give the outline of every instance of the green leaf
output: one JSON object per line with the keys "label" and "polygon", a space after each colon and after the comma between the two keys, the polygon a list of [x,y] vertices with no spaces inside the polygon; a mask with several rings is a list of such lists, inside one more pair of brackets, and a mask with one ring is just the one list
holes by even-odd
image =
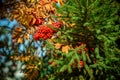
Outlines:
{"label": "green leaf", "polygon": [[68,65],[68,73],[71,73],[72,71],[71,65]]}
{"label": "green leaf", "polygon": [[88,54],[86,54],[87,59],[88,63],[91,63],[92,62]]}
{"label": "green leaf", "polygon": [[86,55],[85,51],[82,51],[82,55],[83,61],[86,61]]}
{"label": "green leaf", "polygon": [[86,75],[87,72],[84,68],[83,73]]}
{"label": "green leaf", "polygon": [[68,67],[69,66],[65,65],[60,69],[60,72],[64,72]]}
{"label": "green leaf", "polygon": [[87,22],[82,25],[84,26],[89,26],[90,24],[91,23]]}
{"label": "green leaf", "polygon": [[69,58],[71,58],[74,53],[73,51],[69,50],[69,54],[65,55]]}
{"label": "green leaf", "polygon": [[69,64],[72,65],[70,64],[74,63],[74,58],[71,58]]}
{"label": "green leaf", "polygon": [[95,54],[96,58],[100,58],[99,51],[99,47],[96,47],[95,50]]}
{"label": "green leaf", "polygon": [[96,37],[100,40],[104,40],[104,41],[109,39],[104,35],[100,35]]}
{"label": "green leaf", "polygon": [[92,68],[95,68],[99,65],[96,63],[89,66]]}
{"label": "green leaf", "polygon": [[90,68],[89,67],[86,63],[85,65],[85,68],[88,73],[90,77],[90,80],[93,80],[94,76],[93,78],[93,70]]}
{"label": "green leaf", "polygon": [[95,74],[98,75],[99,74],[99,70],[97,68]]}
{"label": "green leaf", "polygon": [[72,37],[68,35],[68,38],[71,40],[69,41],[73,41],[73,37]]}
{"label": "green leaf", "polygon": [[102,31],[99,29],[97,29],[96,32],[98,34]]}
{"label": "green leaf", "polygon": [[75,51],[75,58],[73,59],[77,59],[79,62],[80,60],[79,56]]}

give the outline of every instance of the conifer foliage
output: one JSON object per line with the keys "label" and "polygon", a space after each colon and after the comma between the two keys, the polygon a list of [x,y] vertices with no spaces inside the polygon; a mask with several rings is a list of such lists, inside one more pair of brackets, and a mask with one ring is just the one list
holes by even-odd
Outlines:
{"label": "conifer foliage", "polygon": [[[55,47],[52,54],[51,59],[53,61],[52,65],[55,66],[55,73],[53,74],[56,74],[55,79],[74,79],[74,78],[78,79],[82,79],[89,80],[87,79],[96,80],[96,79],[100,80],[101,78],[108,79],[118,79],[120,75],[119,74],[119,70],[120,70],[118,66],[120,64],[119,62],[120,60],[118,56],[120,56],[119,49],[116,48],[116,44],[115,41],[119,36],[119,24],[115,24],[117,20],[119,22],[120,15],[119,17],[118,12],[120,7],[118,5],[120,4],[115,1],[109,0],[110,1],[100,0],[68,0],[70,1],[66,1],[64,5],[60,7],[57,7],[57,11],[59,15],[57,15],[57,17],[61,22],[65,23],[63,27],[59,31],[57,37],[53,40],[56,40],[52,43],[56,46]],[[59,45],[56,44],[60,43],[59,44]]]}

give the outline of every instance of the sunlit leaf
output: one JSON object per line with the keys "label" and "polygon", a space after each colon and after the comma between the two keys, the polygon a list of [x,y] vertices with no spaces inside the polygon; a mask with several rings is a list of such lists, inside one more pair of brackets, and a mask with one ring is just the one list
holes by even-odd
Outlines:
{"label": "sunlit leaf", "polygon": [[62,46],[62,52],[68,53],[68,51],[70,48],[70,46],[68,45],[64,45],[66,46]]}
{"label": "sunlit leaf", "polygon": [[28,41],[30,38],[29,34],[30,35],[31,34],[26,33],[24,36]]}
{"label": "sunlit leaf", "polygon": [[18,43],[23,43],[23,38],[18,38],[18,42],[17,40]]}
{"label": "sunlit leaf", "polygon": [[36,2],[34,1],[36,0],[27,0],[27,2],[32,3]]}
{"label": "sunlit leaf", "polygon": [[61,43],[56,43],[54,44],[56,49],[60,49],[62,45]]}

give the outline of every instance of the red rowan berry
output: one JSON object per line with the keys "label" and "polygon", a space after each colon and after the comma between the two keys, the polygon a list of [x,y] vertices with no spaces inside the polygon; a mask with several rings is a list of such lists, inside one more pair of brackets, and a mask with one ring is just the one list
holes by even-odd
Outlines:
{"label": "red rowan berry", "polygon": [[79,63],[82,68],[84,67],[84,63],[85,62],[81,61]]}

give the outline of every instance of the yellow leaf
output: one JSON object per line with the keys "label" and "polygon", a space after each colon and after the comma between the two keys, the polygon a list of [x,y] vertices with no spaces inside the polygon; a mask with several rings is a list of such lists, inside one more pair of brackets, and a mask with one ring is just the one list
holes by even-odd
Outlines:
{"label": "yellow leaf", "polygon": [[50,11],[50,5],[48,4],[46,5],[45,6],[46,10]]}
{"label": "yellow leaf", "polygon": [[53,42],[52,39],[47,39],[48,41],[52,43]]}
{"label": "yellow leaf", "polygon": [[25,58],[25,61],[29,61],[29,57],[27,55]]}
{"label": "yellow leaf", "polygon": [[27,15],[26,18],[26,22],[29,23],[30,23],[31,19],[32,21],[33,16],[31,15]]}
{"label": "yellow leaf", "polygon": [[44,18],[48,17],[46,16],[45,13],[41,12],[41,16]]}
{"label": "yellow leaf", "polygon": [[56,49],[60,49],[62,45],[61,43],[58,43],[54,44]]}
{"label": "yellow leaf", "polygon": [[58,3],[62,5],[64,4],[63,0],[58,0]]}
{"label": "yellow leaf", "polygon": [[50,38],[52,39],[55,39],[56,37],[54,35]]}
{"label": "yellow leaf", "polygon": [[27,2],[30,2],[32,0],[27,0]]}
{"label": "yellow leaf", "polygon": [[31,29],[27,31],[29,35],[30,34],[34,34],[35,30],[32,26]]}
{"label": "yellow leaf", "polygon": [[68,51],[70,48],[70,46],[68,45],[64,45],[66,46],[62,46],[62,52],[68,53]]}
{"label": "yellow leaf", "polygon": [[69,27],[74,27],[75,25],[75,23],[73,23],[69,25],[71,26]]}
{"label": "yellow leaf", "polygon": [[23,36],[28,40],[29,40],[30,37],[28,33],[27,33]]}
{"label": "yellow leaf", "polygon": [[23,39],[22,38],[18,38],[18,42],[17,40],[18,43],[23,43]]}
{"label": "yellow leaf", "polygon": [[48,23],[48,24],[52,24],[52,22],[53,22],[51,18],[49,18]]}
{"label": "yellow leaf", "polygon": [[33,3],[35,1],[33,0],[27,0],[27,2]]}

